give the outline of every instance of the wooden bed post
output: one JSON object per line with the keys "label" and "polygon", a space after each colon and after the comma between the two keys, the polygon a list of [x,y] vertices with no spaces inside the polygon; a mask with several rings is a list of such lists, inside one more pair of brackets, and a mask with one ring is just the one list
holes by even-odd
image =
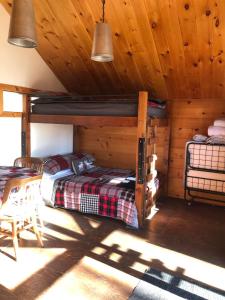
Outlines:
{"label": "wooden bed post", "polygon": [[147,115],[148,105],[148,92],[141,91],[139,92],[138,107],[138,114],[137,135],[137,139],[136,162],[136,181],[135,198],[138,214],[138,219],[140,228],[143,226],[144,216],[144,210],[146,190],[146,160],[147,138],[147,127],[148,119]]}
{"label": "wooden bed post", "polygon": [[30,98],[28,95],[24,94],[23,97],[23,104],[22,123],[22,156],[29,156],[31,155],[31,151],[30,134],[30,123],[29,119],[30,113]]}
{"label": "wooden bed post", "polygon": [[3,112],[3,90],[0,90],[0,116]]}

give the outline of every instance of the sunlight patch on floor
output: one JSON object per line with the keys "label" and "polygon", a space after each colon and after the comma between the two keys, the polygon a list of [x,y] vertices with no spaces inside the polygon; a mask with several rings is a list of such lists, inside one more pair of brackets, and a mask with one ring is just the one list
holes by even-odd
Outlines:
{"label": "sunlight patch on floor", "polygon": [[77,233],[84,235],[84,233],[82,229],[80,227],[74,216],[69,214],[66,210],[55,209],[50,207],[44,207],[42,210],[42,217],[44,221],[46,220],[48,224],[53,224],[57,226],[59,226],[63,228],[68,229]]}
{"label": "sunlight patch on floor", "polygon": [[118,250],[123,252],[125,257],[131,253],[133,254],[129,256],[133,258],[133,261],[129,261],[130,265],[129,266],[130,268],[143,273],[149,267],[154,265],[160,269],[160,267],[176,272],[182,269],[182,274],[189,277],[220,289],[224,289],[225,269],[209,263],[181,253],[152,244],[142,238],[136,236],[120,230],[116,230],[104,239],[101,244],[113,248],[116,244]]}
{"label": "sunlight patch on floor", "polygon": [[[11,290],[15,288],[21,284],[41,269],[43,268],[53,260],[59,255],[64,253],[67,250],[62,248],[57,249],[57,248],[52,249],[34,248],[28,247],[30,248],[25,248],[19,247],[19,259],[16,263],[12,258],[7,257],[4,253],[0,253],[1,268],[0,277],[0,284]],[[1,247],[1,250],[14,256],[14,252],[12,247]]]}
{"label": "sunlight patch on floor", "polygon": [[98,300],[113,299],[122,300],[127,299],[138,282],[138,279],[103,263],[86,256],[77,265],[73,267],[62,276],[50,287],[37,298],[39,300],[44,300],[57,299],[57,295],[61,295],[63,290],[63,298],[68,300],[73,299],[85,300],[87,299]]}

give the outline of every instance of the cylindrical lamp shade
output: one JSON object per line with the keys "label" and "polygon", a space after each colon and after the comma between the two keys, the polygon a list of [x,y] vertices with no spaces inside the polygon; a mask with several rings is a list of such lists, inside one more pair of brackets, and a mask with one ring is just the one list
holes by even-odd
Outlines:
{"label": "cylindrical lamp shade", "polygon": [[106,23],[97,23],[95,29],[93,42],[91,58],[92,60],[100,62],[108,62],[113,60],[113,56],[112,37],[111,30],[108,24]]}
{"label": "cylindrical lamp shade", "polygon": [[9,43],[18,46],[28,48],[33,48],[37,47],[37,43],[35,25],[35,19],[33,7],[33,1],[31,0],[15,0],[13,1],[12,12],[10,22],[10,24],[8,40]]}

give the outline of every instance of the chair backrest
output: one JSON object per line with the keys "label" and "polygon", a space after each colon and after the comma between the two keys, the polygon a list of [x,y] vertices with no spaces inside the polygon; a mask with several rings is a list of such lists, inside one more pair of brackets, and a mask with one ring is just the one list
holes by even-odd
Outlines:
{"label": "chair backrest", "polygon": [[2,201],[2,205],[6,203],[12,190],[12,189],[16,188],[17,190],[24,189],[27,185],[35,183],[35,181],[39,181],[42,179],[42,175],[38,175],[34,176],[26,178],[12,178],[7,181],[5,187],[4,186],[4,191]]}
{"label": "chair backrest", "polygon": [[35,170],[41,173],[42,173],[43,169],[43,161],[41,159],[34,157],[20,157],[14,160],[14,166],[21,167],[30,168]]}

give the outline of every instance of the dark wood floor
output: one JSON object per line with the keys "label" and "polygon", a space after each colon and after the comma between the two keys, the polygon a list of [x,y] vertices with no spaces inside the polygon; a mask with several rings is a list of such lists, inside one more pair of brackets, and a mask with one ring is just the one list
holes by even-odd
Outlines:
{"label": "dark wood floor", "polygon": [[182,200],[168,199],[159,205],[152,220],[147,220],[144,229],[138,231],[127,228],[122,223],[112,220],[84,215],[78,213],[44,207],[43,211],[45,222],[44,249],[38,248],[33,233],[23,234],[20,244],[20,259],[17,263],[12,259],[13,253],[12,244],[10,240],[1,241],[0,264],[1,269],[0,276],[0,299],[71,299],[127,299],[145,270],[151,266],[163,271],[167,271],[175,275],[181,275],[188,279],[193,279],[221,290],[224,289],[225,267],[225,208],[194,203],[192,207],[187,207]]}

